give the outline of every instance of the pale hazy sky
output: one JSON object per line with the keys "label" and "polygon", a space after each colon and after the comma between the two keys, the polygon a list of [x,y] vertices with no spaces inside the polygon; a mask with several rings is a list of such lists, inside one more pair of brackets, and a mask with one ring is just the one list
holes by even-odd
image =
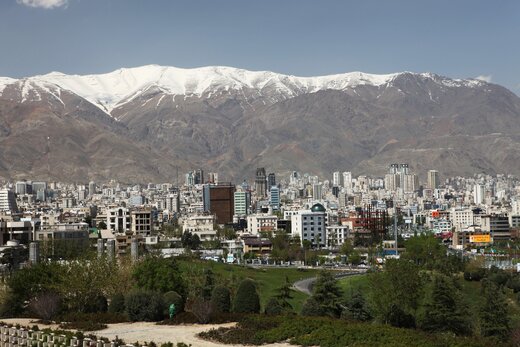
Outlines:
{"label": "pale hazy sky", "polygon": [[503,85],[520,95],[520,1],[438,0],[380,1],[314,0],[185,0],[0,0],[0,76],[20,77],[57,71],[80,74],[108,72],[118,68],[152,64],[192,67],[220,65],[306,76],[358,71],[373,73],[388,73],[404,71],[431,72],[452,77],[481,77]]}

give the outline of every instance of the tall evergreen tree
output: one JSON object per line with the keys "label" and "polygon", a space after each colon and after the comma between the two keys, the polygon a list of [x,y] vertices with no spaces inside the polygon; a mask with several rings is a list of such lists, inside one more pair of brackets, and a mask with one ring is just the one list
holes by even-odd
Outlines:
{"label": "tall evergreen tree", "polygon": [[482,281],[482,291],[484,298],[484,300],[479,312],[480,320],[481,334],[484,336],[496,336],[503,339],[507,338],[511,330],[511,324],[507,301],[502,287],[489,280]]}
{"label": "tall evergreen tree", "polygon": [[448,331],[458,334],[469,334],[471,331],[471,323],[469,319],[469,310],[467,305],[464,301],[459,289],[453,284],[453,279],[447,276],[438,274],[434,277],[431,290],[428,294],[427,300],[425,306],[424,314],[421,320],[421,326],[424,330],[437,332]]}
{"label": "tall evergreen tree", "polygon": [[322,271],[319,275],[315,283],[312,297],[316,303],[320,306],[322,311],[327,315],[335,317],[339,317],[341,311],[340,302],[342,298],[342,291],[332,273],[328,271]]}

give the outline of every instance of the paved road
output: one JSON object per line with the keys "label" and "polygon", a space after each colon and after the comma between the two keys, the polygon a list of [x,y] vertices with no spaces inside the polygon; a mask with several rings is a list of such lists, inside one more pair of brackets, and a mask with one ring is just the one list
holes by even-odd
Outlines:
{"label": "paved road", "polygon": [[[312,277],[310,278],[303,279],[299,281],[298,281],[293,284],[293,289],[304,293],[308,295],[312,295],[312,292],[314,284],[317,278],[316,277]],[[367,270],[362,270],[360,271],[342,273],[335,276],[337,280],[338,279],[345,277],[365,274]]]}

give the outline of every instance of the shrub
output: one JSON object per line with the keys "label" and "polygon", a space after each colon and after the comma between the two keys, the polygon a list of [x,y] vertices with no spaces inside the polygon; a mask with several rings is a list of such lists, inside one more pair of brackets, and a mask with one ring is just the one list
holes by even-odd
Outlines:
{"label": "shrub", "polygon": [[84,310],[85,314],[86,313],[107,312],[108,306],[107,300],[104,296],[99,294],[95,296],[85,305]]}
{"label": "shrub", "polygon": [[135,279],[137,288],[155,291],[163,293],[170,291],[175,291],[185,298],[186,296],[186,287],[177,263],[175,259],[154,257],[148,257],[135,266],[133,274],[133,278]]}
{"label": "shrub", "polygon": [[507,287],[511,289],[516,293],[520,292],[520,276],[518,275],[513,275],[509,280],[507,284]]}
{"label": "shrub", "polygon": [[226,287],[222,286],[216,286],[213,290],[211,294],[211,302],[216,312],[222,312],[226,313],[231,311],[231,294],[230,290]]}
{"label": "shrub", "polygon": [[510,277],[506,271],[499,269],[495,267],[492,267],[489,272],[488,277],[488,279],[496,284],[496,285],[501,286],[505,285],[509,281]]}
{"label": "shrub", "polygon": [[280,315],[284,313],[287,313],[288,309],[280,300],[274,297],[272,297],[267,302],[264,310],[265,314],[270,315]]}
{"label": "shrub", "polygon": [[137,290],[129,293],[125,298],[126,313],[131,321],[158,321],[162,319],[165,305],[161,294],[157,292]]}
{"label": "shrub", "polygon": [[404,328],[415,328],[416,325],[415,318],[413,315],[406,312],[396,305],[392,305],[389,312],[388,316],[388,320],[389,324],[395,327]]}
{"label": "shrub", "polygon": [[61,299],[57,293],[51,292],[46,292],[38,295],[30,301],[29,306],[30,310],[34,313],[40,318],[45,321],[52,319],[58,312],[60,308],[61,304]]}
{"label": "shrub", "polygon": [[110,304],[108,308],[108,312],[113,313],[121,313],[125,312],[125,299],[123,294],[122,293],[118,293],[114,295],[113,295],[110,301]]}
{"label": "shrub", "polygon": [[174,303],[175,307],[176,314],[184,311],[184,301],[181,295],[174,291],[168,291],[170,292],[166,292],[163,296],[165,304],[166,309],[165,310],[165,316],[169,316],[169,306]]}
{"label": "shrub", "polygon": [[240,284],[237,290],[236,295],[234,299],[233,306],[234,312],[241,313],[260,313],[260,299],[258,294],[256,288],[255,282],[251,279],[244,279]]}
{"label": "shrub", "polygon": [[59,327],[63,329],[72,329],[82,331],[94,331],[101,330],[107,328],[106,324],[94,321],[80,321],[76,322],[68,322],[60,324]]}
{"label": "shrub", "polygon": [[198,323],[205,324],[210,322],[213,312],[213,308],[211,302],[207,301],[202,298],[196,298],[187,305],[187,309],[194,314],[197,318]]}
{"label": "shrub", "polygon": [[325,313],[322,308],[320,304],[312,297],[309,297],[302,306],[301,315],[306,316],[321,316],[325,315]]}

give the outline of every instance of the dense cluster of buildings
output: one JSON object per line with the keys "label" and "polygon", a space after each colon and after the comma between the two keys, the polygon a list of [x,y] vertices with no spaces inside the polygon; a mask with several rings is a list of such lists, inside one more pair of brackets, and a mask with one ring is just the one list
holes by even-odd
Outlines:
{"label": "dense cluster of buildings", "polygon": [[[177,186],[170,183],[139,185],[123,185],[116,182],[79,184],[33,181],[6,182],[0,189],[0,247],[26,244],[32,241],[48,242],[82,242],[94,245],[96,240],[115,240],[117,254],[127,253],[131,243],[136,240],[143,247],[157,247],[167,254],[174,254],[183,233],[188,232],[211,245],[218,254],[232,254],[235,258],[248,252],[268,255],[272,247],[268,236],[281,232],[287,233],[304,247],[335,250],[348,240],[356,244],[378,242],[392,237],[393,231],[391,217],[398,216],[398,233],[405,238],[415,233],[430,230],[454,248],[478,247],[515,239],[520,225],[520,183],[515,177],[506,175],[442,178],[437,170],[431,170],[422,174],[424,181],[406,164],[391,164],[385,177],[353,176],[351,172],[333,172],[330,180],[311,175],[294,172],[280,177],[261,168],[257,169],[251,185],[246,181],[238,185],[219,181],[217,173],[204,174],[201,169],[191,171],[185,175],[185,183]],[[233,239],[224,235],[226,230],[232,230]]]}

